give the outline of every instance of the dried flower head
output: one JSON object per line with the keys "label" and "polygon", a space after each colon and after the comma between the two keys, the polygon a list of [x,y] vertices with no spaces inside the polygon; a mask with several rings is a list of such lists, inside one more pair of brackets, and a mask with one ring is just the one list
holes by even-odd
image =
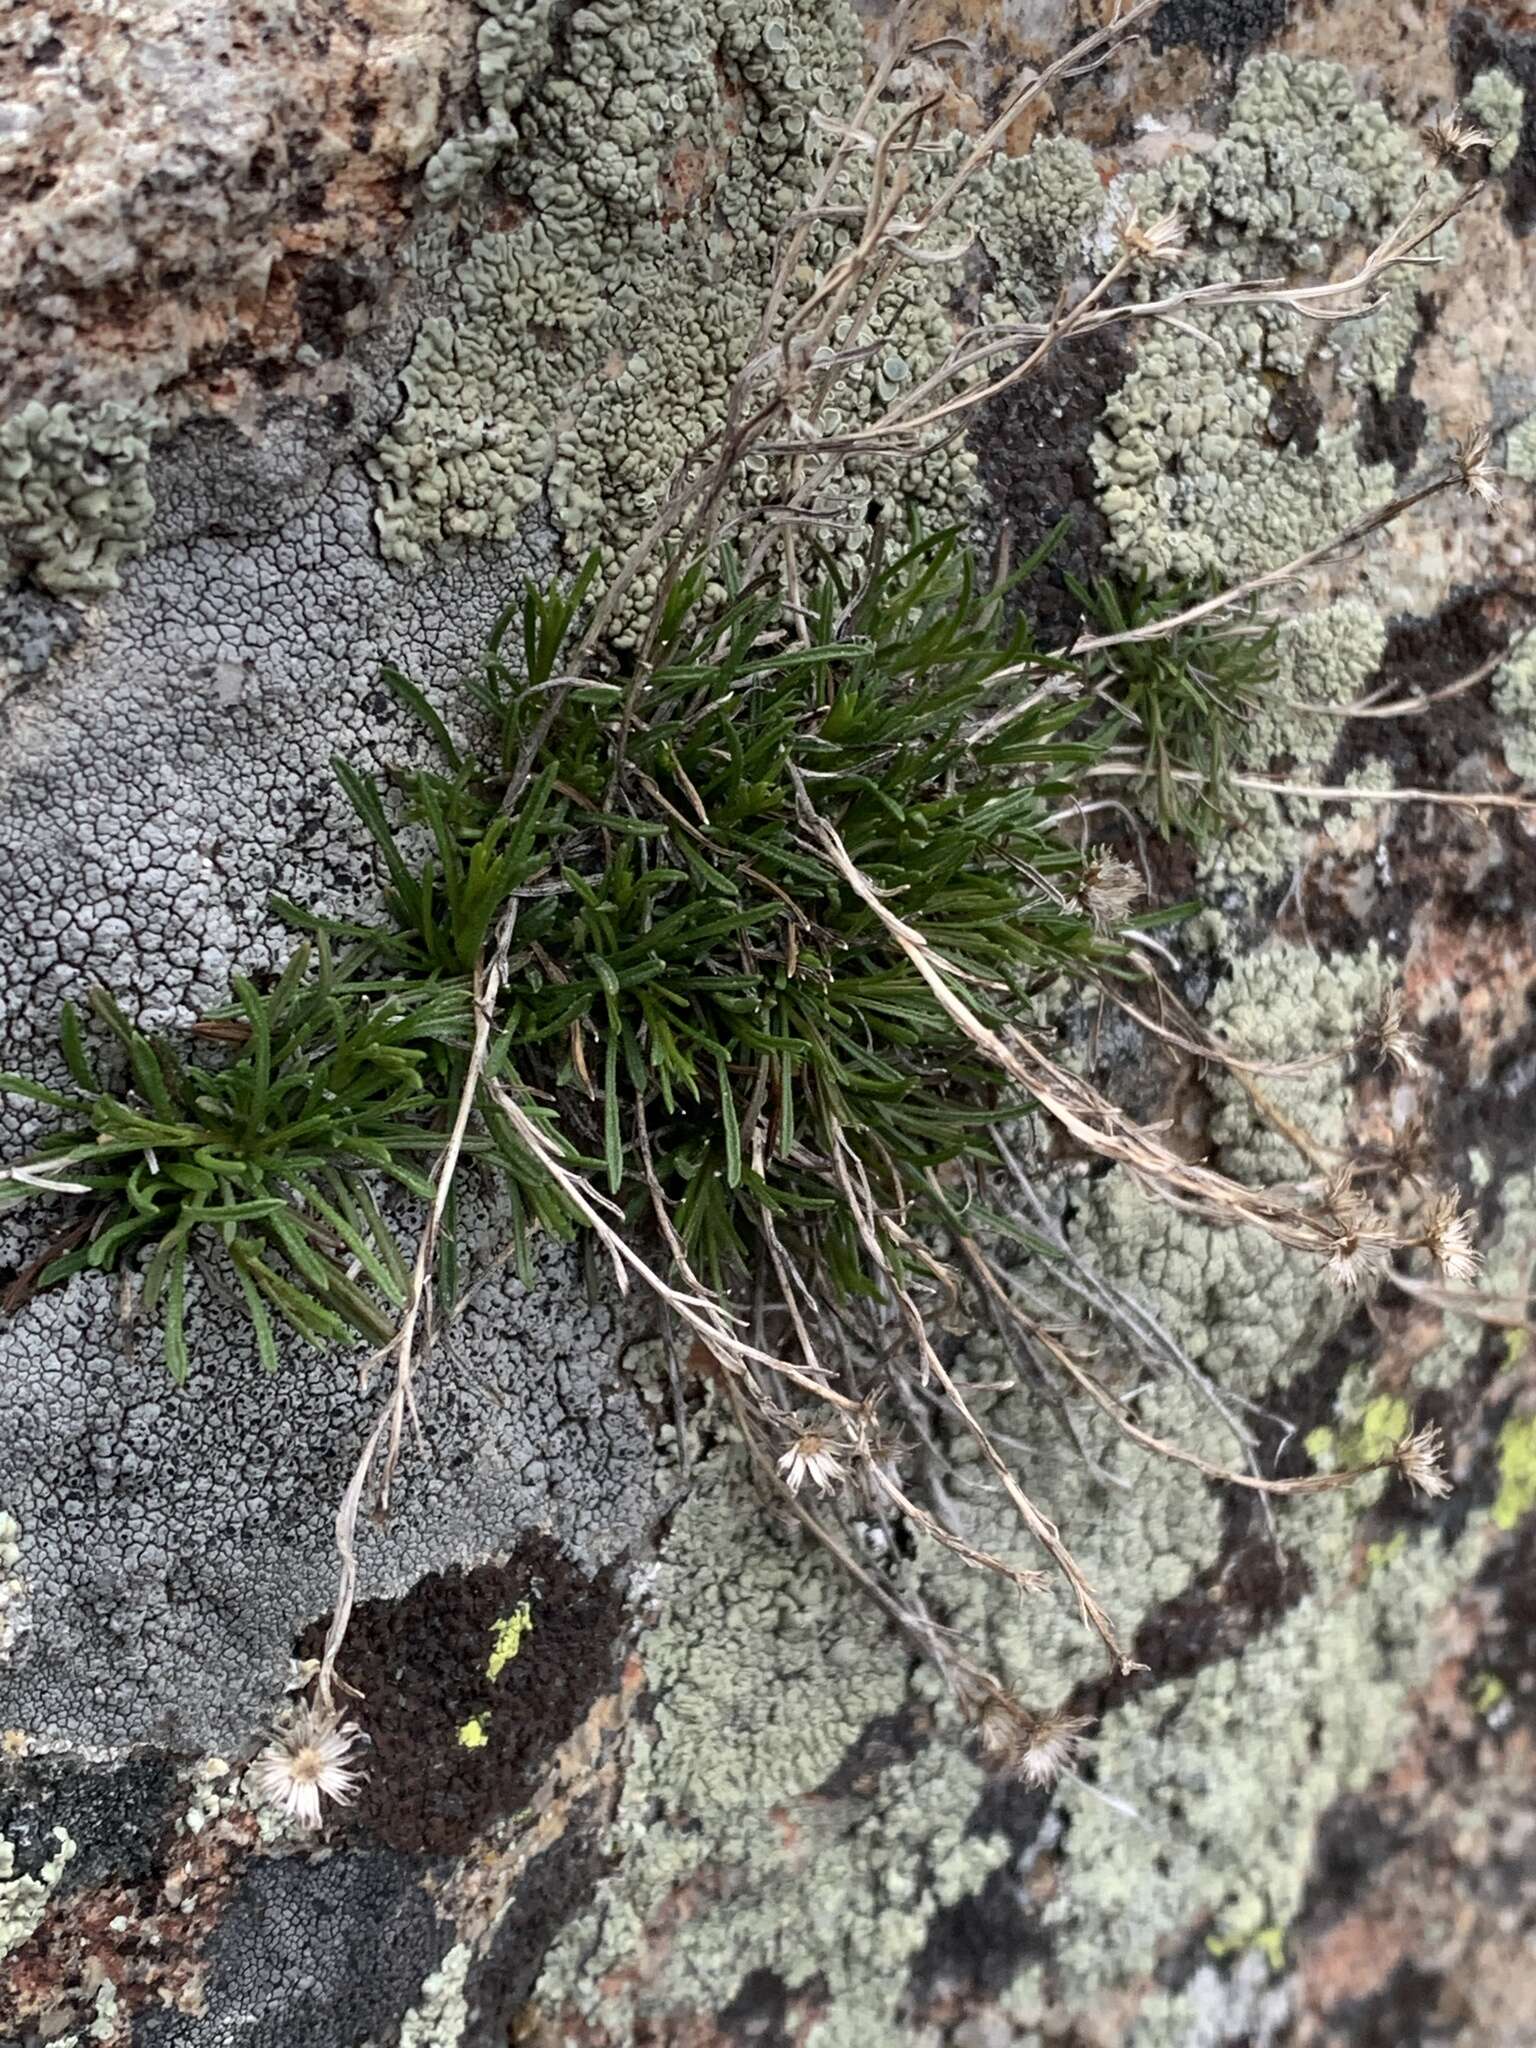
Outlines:
{"label": "dried flower head", "polygon": [[1444,1498],[1452,1492],[1452,1484],[1442,1469],[1442,1437],[1438,1425],[1430,1424],[1417,1432],[1405,1435],[1395,1447],[1390,1461],[1410,1486],[1432,1499]]}
{"label": "dried flower head", "polygon": [[1497,472],[1488,459],[1491,443],[1489,431],[1485,428],[1476,428],[1461,438],[1456,445],[1454,460],[1462,490],[1478,502],[1489,507],[1497,506],[1502,501],[1502,493],[1497,480]]}
{"label": "dried flower head", "polygon": [[1398,1241],[1354,1190],[1348,1172],[1334,1176],[1324,1192],[1324,1205],[1335,1234],[1326,1272],[1338,1288],[1349,1293],[1372,1292],[1390,1266],[1391,1254]]}
{"label": "dried flower head", "polygon": [[1079,887],[1079,897],[1098,931],[1106,933],[1116,929],[1146,892],[1143,879],[1137,868],[1100,846],[1089,848]]}
{"label": "dried flower head", "polygon": [[1415,1112],[1393,1128],[1385,1149],[1386,1160],[1395,1173],[1410,1181],[1422,1182],[1434,1152],[1432,1137],[1421,1113]]}
{"label": "dried flower head", "polygon": [[350,1758],[363,1737],[355,1723],[339,1721],[333,1712],[304,1706],[255,1761],[254,1774],[257,1795],[312,1830],[320,1825],[323,1798],[344,1805],[350,1802],[360,1771]]}
{"label": "dried flower head", "polygon": [[1445,1284],[1450,1287],[1466,1287],[1475,1281],[1482,1263],[1481,1254],[1473,1247],[1471,1218],[1461,1209],[1459,1197],[1452,1191],[1441,1191],[1431,1203],[1421,1241],[1431,1255]]}
{"label": "dried flower head", "polygon": [[899,1484],[901,1468],[908,1455],[909,1447],[898,1433],[882,1425],[877,1414],[878,1395],[863,1401],[857,1420],[853,1476],[859,1492],[869,1504],[878,1505],[887,1499],[886,1483]]}
{"label": "dried flower head", "polygon": [[807,1478],[823,1493],[841,1483],[844,1476],[844,1448],[819,1431],[809,1430],[798,1436],[778,1460],[778,1468],[789,1491],[797,1495]]}
{"label": "dried flower head", "polygon": [[1009,1697],[993,1693],[982,1703],[976,1722],[982,1761],[991,1769],[1016,1778],[1032,1789],[1050,1789],[1073,1761],[1085,1730],[1091,1725],[1088,1718],[1061,1714],[1036,1715]]}
{"label": "dried flower head", "polygon": [[1460,160],[1476,150],[1493,147],[1495,138],[1469,120],[1456,109],[1449,114],[1441,113],[1420,128],[1421,136],[1438,164],[1448,164]]}
{"label": "dried flower head", "polygon": [[1425,1064],[1420,1056],[1423,1039],[1405,1026],[1406,1004],[1401,991],[1395,988],[1387,991],[1366,1028],[1363,1040],[1374,1053],[1377,1065],[1390,1065],[1395,1072],[1405,1077],[1422,1072]]}
{"label": "dried flower head", "polygon": [[1143,222],[1133,205],[1120,214],[1113,224],[1113,232],[1124,254],[1131,259],[1152,264],[1175,263],[1182,259],[1187,247],[1187,226],[1176,210],[1165,213],[1150,222]]}
{"label": "dried flower head", "polygon": [[1373,1293],[1390,1264],[1391,1242],[1379,1236],[1361,1231],[1341,1231],[1329,1256],[1327,1271],[1330,1279],[1340,1290],[1349,1293]]}

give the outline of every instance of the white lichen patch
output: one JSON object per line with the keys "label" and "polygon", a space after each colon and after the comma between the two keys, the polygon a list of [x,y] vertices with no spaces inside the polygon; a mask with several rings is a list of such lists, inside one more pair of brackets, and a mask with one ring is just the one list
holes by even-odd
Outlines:
{"label": "white lichen patch", "polygon": [[15,1845],[0,1837],[0,1959],[22,1945],[40,1924],[52,1892],[78,1849],[64,1827],[55,1827],[49,1837],[58,1844],[56,1851],[42,1864],[36,1876],[16,1872]]}
{"label": "white lichen patch", "polygon": [[30,1625],[30,1610],[25,1579],[22,1570],[21,1528],[15,1517],[0,1510],[0,1664],[14,1656],[18,1643]]}
{"label": "white lichen patch", "polygon": [[465,1989],[473,1952],[469,1946],[461,1942],[450,1948],[439,1966],[422,1983],[418,2000],[403,2017],[399,2037],[399,2048],[458,2048],[468,2021]]}
{"label": "white lichen patch", "polygon": [[184,1778],[190,1794],[187,1804],[176,1818],[177,1832],[196,1835],[239,1803],[238,1780],[229,1762],[219,1756],[201,1760]]}
{"label": "white lichen patch", "polygon": [[1508,437],[1505,460],[1505,468],[1508,475],[1518,481],[1536,482],[1536,414],[1532,414],[1511,429]]}

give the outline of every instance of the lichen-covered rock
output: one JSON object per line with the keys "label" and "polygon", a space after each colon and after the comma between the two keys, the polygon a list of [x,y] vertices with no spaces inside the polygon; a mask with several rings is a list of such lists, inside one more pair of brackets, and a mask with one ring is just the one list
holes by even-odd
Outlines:
{"label": "lichen-covered rock", "polygon": [[[1361,465],[1352,426],[1313,425],[1303,436],[1276,426],[1277,395],[1304,370],[1320,335],[1295,314],[1270,308],[1192,317],[1146,342],[1125,385],[1108,407],[1096,456],[1115,550],[1125,562],[1165,576],[1252,575],[1304,554],[1319,535],[1337,531],[1386,498],[1391,477],[1381,465]],[[1244,65],[1223,133],[1207,147],[1125,180],[1121,198],[1151,218],[1176,206],[1198,242],[1198,273],[1215,278],[1269,273],[1275,266],[1319,272],[1350,237],[1371,241],[1405,213],[1429,175],[1415,137],[1361,95],[1342,66],[1265,56]],[[1391,298],[1352,343],[1367,352],[1358,368],[1389,389],[1416,325],[1408,302]]]}
{"label": "lichen-covered rock", "polygon": [[[1364,1310],[1288,1250],[1153,1204],[1132,1181],[1043,1165],[1063,1255],[1039,1284],[1071,1316],[1070,1258],[1086,1254],[1159,1330],[1155,1378],[1116,1381],[1145,1425],[1220,1465],[1299,1475],[1383,1449],[1413,1416],[1443,1425],[1458,1493],[1426,1504],[1396,1482],[1273,1506],[1174,1466],[1013,1376],[989,1329],[954,1333],[959,1362],[1147,1671],[1119,1675],[1063,1594],[1019,1603],[921,1536],[897,1554],[872,1522],[859,1557],[973,1636],[1031,1700],[1096,1717],[1079,1773],[1051,1794],[986,1778],[941,1685],[829,1561],[771,1518],[704,1396],[683,1475],[667,1412],[575,1258],[486,1289],[426,1365],[390,1519],[362,1524],[356,1653],[370,1780],[317,1844],[255,1801],[250,1760],[335,1599],[334,1507],[381,1398],[340,1358],[294,1352],[263,1379],[234,1317],[204,1300],[193,1381],[176,1392],[128,1300],[85,1277],[0,1328],[0,2040],[144,2048],[470,2048],[514,2038],[553,2048],[800,2041],[808,2048],[1026,2048],[1067,2039],[1150,2048],[1414,2039],[1434,1999],[1468,2039],[1523,2048],[1530,2007],[1505,1921],[1530,1855],[1506,1814],[1531,1798],[1532,1387],[1522,1336],[1390,1291]],[[60,1001],[102,981],[149,1024],[179,1029],[283,951],[269,890],[336,907],[369,901],[376,877],[327,765],[335,752],[380,768],[414,745],[377,675],[398,661],[443,704],[517,583],[642,532],[686,447],[716,429],[777,245],[866,61],[859,16],[822,0],[424,0],[74,9],[43,0],[0,27],[0,1028],[4,1063],[49,1068]],[[1371,802],[1384,782],[1471,788],[1530,766],[1525,583],[1536,339],[1526,258],[1534,43],[1478,10],[1299,10],[1272,0],[1169,0],[1144,40],[1031,110],[967,197],[964,274],[913,263],[895,277],[853,407],[861,418],[927,371],[977,308],[1031,316],[1102,267],[1109,206],[1181,204],[1193,228],[1184,282],[1279,268],[1313,281],[1383,230],[1431,173],[1414,129],[1461,88],[1503,184],[1365,318],[1320,330],[1289,314],[1196,316],[1072,344],[908,477],[856,472],[844,509],[899,495],[1027,544],[1075,508],[1066,566],[1230,575],[1280,562],[1381,498],[1476,416],[1508,426],[1506,513],[1437,505],[1293,607],[1242,769],[1363,792],[1360,807],[1244,789],[1233,833],[1175,878],[1226,913],[1168,937],[1173,971],[1247,1059],[1256,1093],[1111,1025],[1104,1041],[1175,1143],[1257,1181],[1314,1175],[1285,1126],[1370,1161],[1394,1144],[1477,1198],[1493,1294],[1521,1301],[1531,1279],[1532,865],[1526,824]],[[909,76],[973,136],[997,107],[991,52],[1049,61],[1079,10],[956,5]],[[1384,1075],[1351,1046],[1382,991],[1400,981],[1427,1040],[1419,1075]],[[977,1541],[1024,1546],[966,1444],[944,1444],[943,1498]],[[1415,722],[1349,719],[1359,698],[1430,690],[1492,660],[1488,675]],[[20,1269],[43,1232],[6,1217],[0,1261]],[[36,1110],[5,1101],[0,1158],[36,1133]],[[935,131],[919,194],[965,146]]]}
{"label": "lichen-covered rock", "polygon": [[275,385],[316,388],[318,372],[366,318],[411,204],[411,178],[437,142],[446,109],[467,78],[474,11],[451,0],[365,0],[345,11],[294,0],[235,0],[225,7],[175,0],[144,13],[41,2],[12,12],[0,32],[0,191],[6,218],[0,246],[0,415],[27,403],[134,401],[164,390],[178,411],[244,409]]}

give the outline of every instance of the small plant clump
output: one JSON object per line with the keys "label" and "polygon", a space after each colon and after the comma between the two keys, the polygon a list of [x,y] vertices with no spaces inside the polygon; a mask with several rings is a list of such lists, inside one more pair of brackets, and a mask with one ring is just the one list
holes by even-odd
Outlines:
{"label": "small plant clump", "polygon": [[[882,1276],[846,1191],[856,1184],[879,1222],[879,1267],[911,1268],[923,1222],[953,1221],[948,1170],[995,1162],[988,1133],[1026,1110],[828,851],[828,839],[945,959],[984,1025],[1005,1029],[1059,979],[1114,967],[1135,890],[1106,905],[1106,857],[1063,832],[1084,771],[1120,729],[1118,717],[1091,719],[1067,663],[1041,656],[1008,600],[1039,560],[989,588],[953,534],[913,538],[852,588],[832,569],[796,617],[764,583],[743,587],[730,556],[695,564],[676,580],[643,677],[565,677],[558,664],[587,585],[528,593],[499,621],[467,694],[475,738],[458,738],[413,682],[387,678],[435,746],[436,762],[376,781],[338,760],[337,777],[379,850],[385,915],[375,923],[326,918],[285,900],[276,907],[307,934],[271,990],[237,980],[235,1007],[198,1028],[210,1049],[198,1058],[133,1026],[100,990],[90,1006],[119,1048],[121,1073],[104,1082],[69,1006],[60,1033],[72,1091],[5,1074],[0,1086],[56,1107],[68,1120],[2,1188],[10,1202],[51,1192],[80,1198],[82,1213],[29,1287],[146,1258],[142,1304],[163,1322],[167,1363],[185,1376],[187,1274],[235,1282],[270,1366],[274,1315],[314,1343],[387,1339],[407,1295],[408,1263],[380,1207],[382,1182],[432,1200],[422,1154],[437,1154],[471,1068],[479,963],[497,954],[501,981],[465,1148],[498,1176],[522,1269],[535,1227],[568,1238],[584,1217],[509,1105],[545,1136],[564,1170],[596,1181],[633,1229],[659,1230],[677,1271],[721,1301],[741,1302],[765,1267],[829,1304],[878,1292]],[[453,1230],[439,1240],[438,1297],[455,1296]]]}
{"label": "small plant clump", "polygon": [[[500,618],[466,691],[461,735],[407,676],[386,676],[436,758],[377,779],[338,759],[335,774],[378,851],[383,915],[345,920],[274,898],[301,939],[271,988],[237,979],[230,1009],[193,1027],[197,1053],[137,1028],[102,990],[90,997],[117,1064],[99,1072],[72,1006],[60,1025],[70,1089],[0,1073],[0,1087],[58,1110],[65,1122],[0,1180],[0,1201],[72,1198],[78,1211],[11,1287],[8,1307],[85,1269],[133,1271],[175,1378],[187,1377],[189,1283],[245,1310],[263,1363],[276,1367],[278,1322],[315,1346],[362,1340],[395,1359],[402,1414],[415,1352],[461,1297],[455,1170],[463,1159],[492,1178],[517,1266],[531,1280],[533,1236],[592,1234],[722,1366],[735,1419],[796,1514],[831,1541],[803,1501],[857,1484],[966,1559],[1033,1590],[1041,1575],[976,1549],[908,1492],[878,1408],[892,1374],[934,1379],[1116,1657],[1124,1655],[1087,1584],[948,1376],[922,1307],[968,1281],[1134,1440],[1153,1444],[1078,1360],[1020,1313],[979,1243],[1015,1226],[987,1198],[1009,1157],[1003,1134],[1040,1105],[1112,1157],[1172,1179],[1193,1201],[1329,1255],[1383,1269],[1400,1237],[1370,1221],[1346,1184],[1312,1213],[1163,1155],[1037,1050],[1047,992],[1123,987],[1146,973],[1129,938],[1182,909],[1138,910],[1140,873],[1082,829],[1094,768],[1138,732],[1167,829],[1218,814],[1227,738],[1268,658],[1265,639],[1205,621],[1087,662],[1038,650],[1014,598],[1049,549],[990,584],[954,534],[914,534],[852,581],[830,564],[798,604],[718,548],[676,571],[643,653],[601,674],[563,667],[594,568],[563,590],[529,588]],[[1164,599],[1099,587],[1100,618],[1164,625]],[[1012,1697],[947,1650],[971,1711]],[[1154,1445],[1214,1475],[1287,1492],[1343,1481],[1258,1481]],[[413,1261],[399,1239],[403,1200],[427,1207]],[[851,1346],[897,1361],[872,1378],[850,1368]],[[959,1246],[959,1274],[935,1249]]]}
{"label": "small plant clump", "polygon": [[1113,737],[1128,745],[1140,764],[1135,789],[1164,838],[1178,834],[1197,841],[1233,818],[1238,810],[1231,777],[1242,754],[1243,729],[1276,679],[1275,628],[1227,618],[1197,621],[1170,637],[1126,638],[1182,614],[1212,591],[1185,584],[1155,586],[1144,571],[1127,587],[1102,578],[1089,585],[1065,579],[1088,621],[1112,644],[1085,656],[1086,675],[1111,715]]}
{"label": "small plant clump", "polygon": [[77,1011],[64,1005],[59,1041],[74,1088],[52,1088],[17,1074],[0,1074],[0,1089],[47,1104],[69,1119],[29,1163],[6,1174],[0,1202],[51,1193],[81,1198],[81,1216],[11,1290],[8,1306],[79,1271],[127,1266],[144,1253],[141,1304],[163,1323],[166,1364],[179,1382],[187,1377],[186,1285],[193,1264],[240,1291],[263,1362],[276,1367],[273,1314],[317,1345],[363,1337],[383,1343],[404,1297],[409,1272],[379,1211],[375,1187],[389,1180],[428,1200],[433,1186],[412,1162],[441,1148],[430,1127],[435,1104],[430,1063],[434,1041],[463,1033],[467,1004],[459,991],[423,990],[413,1001],[358,996],[352,978],[358,958],[338,962],[324,939],[298,947],[275,987],[265,993],[237,978],[238,1010],[202,1031],[241,1048],[222,1063],[190,1059],[169,1037],[137,1029],[105,990],[92,990],[89,1006],[119,1050],[121,1071],[105,1084],[86,1047]]}

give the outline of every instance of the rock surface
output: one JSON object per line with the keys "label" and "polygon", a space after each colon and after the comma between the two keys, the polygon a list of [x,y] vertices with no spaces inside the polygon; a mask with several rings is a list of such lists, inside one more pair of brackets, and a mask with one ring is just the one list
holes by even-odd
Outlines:
{"label": "rock surface", "polygon": [[[1400,1294],[1351,1310],[1292,1255],[1196,1227],[1107,1178],[1071,1197],[1070,1239],[1145,1300],[1290,1471],[1432,1419],[1446,1431],[1457,1492],[1428,1506],[1392,1484],[1258,1509],[1090,1432],[1103,1483],[1021,1394],[999,1413],[1148,1671],[1119,1679],[1055,1595],[1024,1607],[921,1555],[926,1594],[1038,1694],[1099,1717],[1082,1776],[1046,1795],[986,1779],[935,1686],[869,1607],[764,1513],[727,1443],[699,1423],[687,1480],[647,1351],[569,1259],[485,1293],[432,1363],[394,1517],[366,1531],[354,1649],[372,1777],[316,1846],[255,1802],[246,1769],[332,1602],[334,1504],[377,1406],[343,1361],[295,1353],[263,1379],[229,1326],[179,1393],[109,1288],[80,1280],[0,1328],[0,2045],[130,2048],[1110,2048],[1527,2043],[1536,1893],[1536,1383],[1519,1314],[1485,1324]],[[445,701],[517,581],[639,532],[683,447],[715,423],[783,220],[805,189],[816,105],[846,112],[889,7],[838,0],[231,0],[36,1],[0,28],[0,1064],[47,1065],[60,1001],[101,980],[151,1024],[181,1026],[282,950],[267,893],[354,904],[373,881],[327,761],[386,762],[410,744],[376,679],[395,660]],[[1303,1062],[1352,1036],[1385,987],[1402,986],[1429,1065],[1410,1083],[1335,1061],[1274,1084],[1283,1109],[1334,1143],[1387,1144],[1418,1116],[1425,1173],[1476,1198],[1492,1297],[1524,1304],[1536,1245],[1536,841],[1527,818],[1369,800],[1384,787],[1505,788],[1532,771],[1536,370],[1536,13],[1431,0],[1169,0],[1142,39],[1020,121],[977,192],[973,286],[1035,308],[1083,270],[1111,199],[1179,200],[1195,227],[1193,264],[1317,273],[1357,252],[1426,171],[1417,126],[1462,95],[1491,135],[1490,178],[1441,261],[1338,330],[1284,319],[1067,350],[914,483],[929,508],[1029,538],[1076,506],[1067,567],[1251,569],[1281,560],[1491,419],[1509,478],[1497,513],[1439,499],[1331,573],[1282,634],[1283,696],[1256,720],[1251,767],[1363,793],[1353,805],[1253,795],[1243,831],[1169,884],[1210,904],[1180,963],[1209,1020],[1262,1059]],[[915,75],[974,134],[1019,66],[1057,56],[1097,3],[926,0]],[[1107,1033],[1109,1070],[1233,1172],[1276,1180],[1303,1167],[1236,1089]],[[872,381],[922,372],[960,316],[945,273],[904,280]],[[1148,1399],[1151,1426],[1228,1457],[1221,1421],[1179,1381]],[[1432,690],[1482,669],[1481,679],[1420,718],[1342,723],[1321,707]],[[36,1118],[0,1104],[0,1158],[26,1145]],[[17,1270],[41,1241],[6,1216],[0,1263]],[[957,1459],[981,1541],[1002,1522]],[[996,1364],[976,1332],[961,1347],[983,1380]]]}

